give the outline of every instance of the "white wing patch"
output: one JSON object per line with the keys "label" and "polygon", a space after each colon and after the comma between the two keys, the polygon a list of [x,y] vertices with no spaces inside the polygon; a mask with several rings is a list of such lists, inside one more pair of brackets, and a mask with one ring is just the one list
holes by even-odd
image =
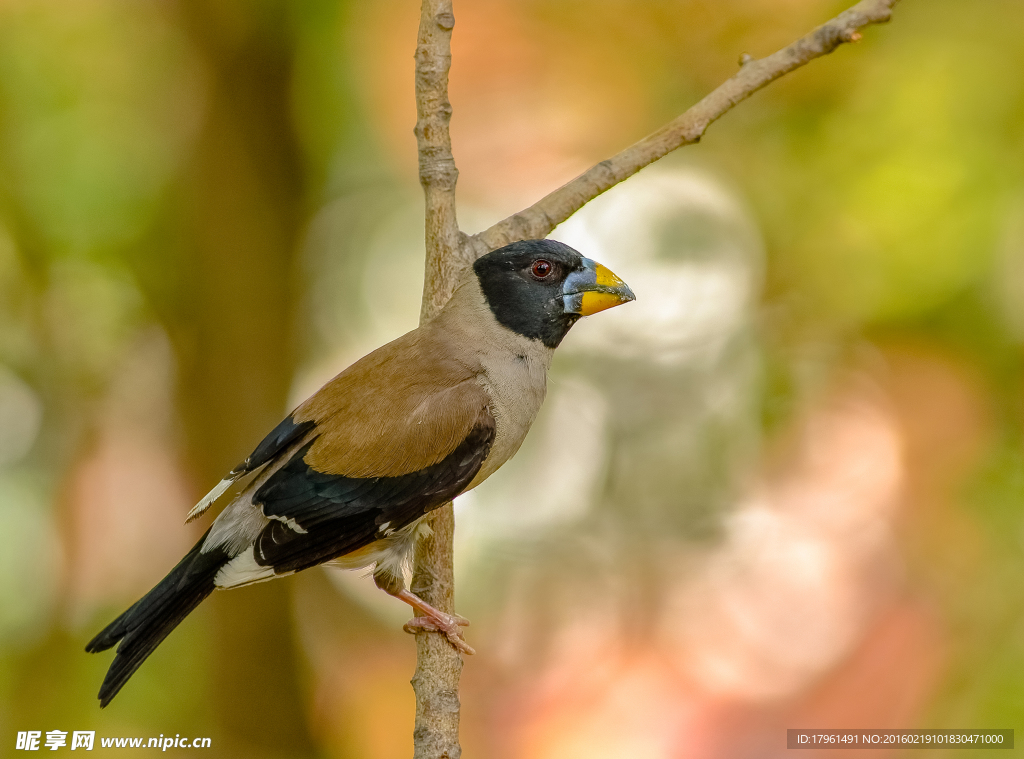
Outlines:
{"label": "white wing patch", "polygon": [[265,581],[291,573],[275,574],[273,568],[268,566],[261,566],[255,562],[254,547],[249,547],[247,550],[237,556],[222,567],[214,578],[214,583],[217,588],[233,588]]}
{"label": "white wing patch", "polygon": [[202,515],[230,486],[234,480],[232,479],[223,479],[202,499],[191,509],[187,516],[185,524],[187,524]]}
{"label": "white wing patch", "polygon": [[292,518],[283,517],[278,515],[271,515],[267,518],[278,521],[284,524],[293,531],[299,534],[306,534],[308,531],[300,527],[296,521]]}

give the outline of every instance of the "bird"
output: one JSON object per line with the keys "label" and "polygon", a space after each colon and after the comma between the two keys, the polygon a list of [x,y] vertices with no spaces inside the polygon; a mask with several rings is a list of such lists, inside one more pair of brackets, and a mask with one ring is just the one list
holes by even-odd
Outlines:
{"label": "bird", "polygon": [[118,646],[97,697],[105,708],[166,636],[214,590],[232,589],[292,574],[322,564],[371,569],[375,585],[417,611],[405,630],[439,632],[461,653],[473,653],[461,630],[469,621],[435,608],[408,590],[404,580],[418,540],[429,532],[430,512],[483,482],[519,450],[541,406],[553,353],[578,319],[635,300],[632,290],[611,271],[559,241],[540,239],[514,242],[479,257],[460,279],[451,298],[434,318],[353,363],[292,411],[189,512],[186,523],[198,518],[227,493],[227,503],[197,543],[157,585],[99,633],[85,647],[90,654]]}

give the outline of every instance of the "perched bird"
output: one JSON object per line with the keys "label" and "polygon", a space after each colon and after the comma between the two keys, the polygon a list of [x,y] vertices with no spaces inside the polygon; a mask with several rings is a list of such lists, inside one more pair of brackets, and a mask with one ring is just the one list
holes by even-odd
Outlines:
{"label": "perched bird", "polygon": [[212,592],[268,580],[325,563],[351,568],[372,567],[376,585],[420,612],[406,628],[439,631],[460,651],[473,653],[459,629],[467,620],[435,609],[405,588],[404,573],[418,538],[428,529],[426,514],[481,483],[518,451],[543,401],[552,353],[579,318],[635,299],[628,286],[606,268],[556,241],[527,239],[479,257],[437,317],[352,364],[294,410],[188,514],[188,522],[198,517],[230,489],[235,494],[197,544],[159,584],[87,643],[87,652],[100,652],[120,643],[98,695],[105,707],[164,638]]}

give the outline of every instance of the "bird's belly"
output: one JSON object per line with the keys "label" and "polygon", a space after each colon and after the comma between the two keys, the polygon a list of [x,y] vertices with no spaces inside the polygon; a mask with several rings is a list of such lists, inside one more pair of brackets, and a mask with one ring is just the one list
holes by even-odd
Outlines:
{"label": "bird's belly", "polygon": [[346,569],[358,569],[370,566],[375,563],[377,559],[386,549],[383,539],[371,543],[361,548],[325,562],[325,565],[336,566]]}
{"label": "bird's belly", "polygon": [[425,516],[420,518],[380,539],[374,541],[356,550],[330,560],[326,564],[347,569],[360,569],[374,565],[374,574],[383,572],[395,577],[401,577],[405,570],[409,568],[415,546],[419,539],[430,532],[430,526]]}

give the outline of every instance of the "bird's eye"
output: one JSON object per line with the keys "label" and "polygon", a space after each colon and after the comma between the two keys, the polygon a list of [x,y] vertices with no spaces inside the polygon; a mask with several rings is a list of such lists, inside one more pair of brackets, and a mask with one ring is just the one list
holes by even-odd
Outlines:
{"label": "bird's eye", "polygon": [[539,279],[543,279],[549,276],[554,269],[552,263],[546,260],[541,259],[535,261],[532,265],[531,270],[532,274]]}

